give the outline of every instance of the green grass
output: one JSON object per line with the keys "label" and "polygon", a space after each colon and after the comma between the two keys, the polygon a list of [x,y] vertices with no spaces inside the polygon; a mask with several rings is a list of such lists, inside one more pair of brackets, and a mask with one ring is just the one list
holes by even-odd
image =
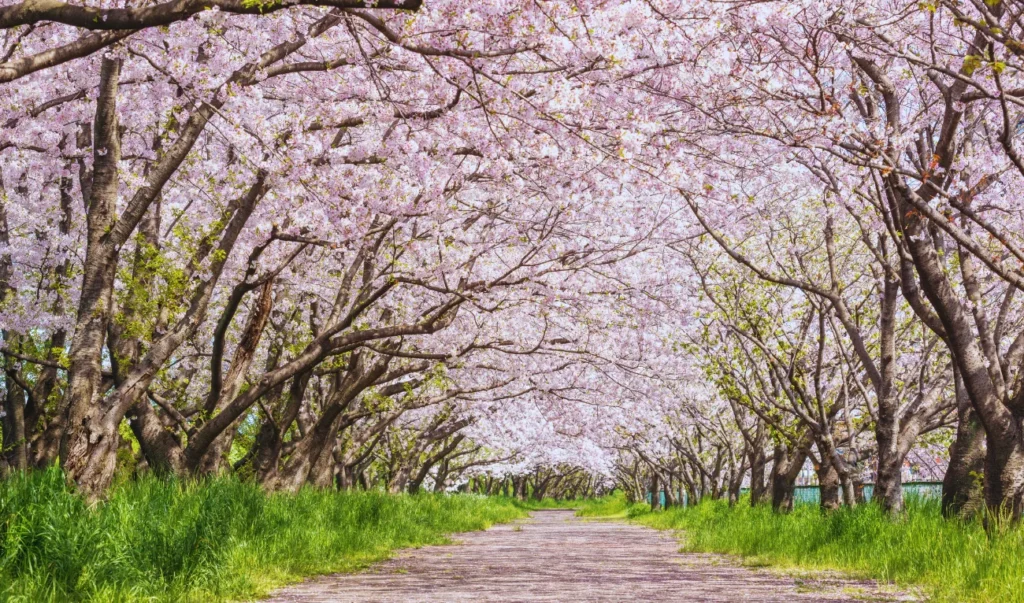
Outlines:
{"label": "green grass", "polygon": [[532,499],[523,500],[509,499],[514,501],[517,506],[527,510],[558,509],[577,509],[587,504],[592,499],[561,499],[545,498],[539,501]]}
{"label": "green grass", "polygon": [[115,487],[107,501],[92,507],[66,487],[59,471],[51,470],[0,481],[0,601],[210,601],[248,599],[266,594],[271,588],[315,574],[356,570],[390,555],[396,548],[442,543],[448,533],[481,529],[525,515],[525,511],[506,500],[464,495],[392,495],[370,492],[344,493],[308,490],[294,495],[266,494],[255,485],[228,478],[195,483],[143,479]]}
{"label": "green grass", "polygon": [[910,500],[905,517],[894,519],[885,516],[877,506],[869,505],[824,514],[815,506],[798,506],[790,515],[777,515],[765,506],[751,507],[743,502],[732,508],[720,501],[703,503],[692,508],[634,514],[637,522],[656,528],[680,530],[685,551],[738,554],[751,563],[817,569],[833,569],[903,585],[918,585],[934,601],[1010,602],[1024,600],[1024,528],[1015,527],[990,537],[979,522],[963,522],[943,519],[937,500]]}
{"label": "green grass", "polygon": [[512,498],[500,497],[527,511],[537,510],[556,509],[576,510],[578,516],[591,517],[628,517],[627,510],[633,515],[651,510],[647,504],[635,505],[627,503],[624,495],[620,490],[600,497],[570,499],[562,500],[550,498],[545,498],[539,501],[532,499],[520,500]]}
{"label": "green grass", "polygon": [[628,503],[624,493],[619,490],[607,495],[585,501],[578,508],[577,515],[583,517],[620,518],[638,517],[650,512],[650,506],[646,503]]}

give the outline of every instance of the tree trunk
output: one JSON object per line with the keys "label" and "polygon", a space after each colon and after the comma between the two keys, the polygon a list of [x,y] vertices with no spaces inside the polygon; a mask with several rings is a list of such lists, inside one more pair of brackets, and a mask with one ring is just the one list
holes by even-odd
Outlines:
{"label": "tree trunk", "polygon": [[342,463],[339,468],[338,477],[338,487],[342,490],[352,490],[355,486],[355,476],[354,467],[343,464]]}
{"label": "tree trunk", "polygon": [[334,454],[337,443],[338,430],[330,432],[321,449],[320,454],[314,461],[313,465],[307,478],[307,484],[316,488],[325,489],[330,488],[334,480],[336,465],[334,461]]}
{"label": "tree trunk", "polygon": [[66,393],[68,417],[60,444],[60,458],[67,479],[76,483],[89,496],[96,497],[106,488],[113,476],[116,462],[117,436],[117,423],[106,417],[99,399],[102,376],[102,352],[112,309],[114,283],[117,266],[117,248],[110,239],[110,231],[114,224],[119,185],[118,165],[121,157],[116,103],[121,60],[104,57],[101,63],[100,83],[94,123],[94,157],[92,183],[87,202],[87,230],[86,253],[75,329],[69,353],[69,375]]}
{"label": "tree trunk", "polygon": [[786,513],[792,511],[794,505],[795,483],[807,457],[807,449],[799,447],[791,453],[788,446],[779,444],[775,446],[773,468],[771,473],[772,507],[775,512]]}
{"label": "tree trunk", "polygon": [[948,517],[972,515],[980,509],[983,501],[982,480],[985,458],[985,437],[983,428],[963,386],[958,370],[954,369],[958,421],[955,439],[950,448],[950,459],[943,481],[941,501],[944,515]]}
{"label": "tree trunk", "polygon": [[[885,424],[880,415],[876,433],[876,437],[878,449],[877,460],[877,473],[873,496],[873,500],[889,513],[899,513],[903,508],[903,495],[901,474],[903,458],[899,451],[896,428],[893,424]],[[881,416],[881,404],[879,411]]]}
{"label": "tree trunk", "polygon": [[664,487],[665,495],[665,509],[678,505],[673,492],[673,480],[670,474],[665,481]]}
{"label": "tree trunk", "polygon": [[730,506],[734,506],[738,503],[739,499],[742,481],[742,474],[734,476],[730,475],[728,487],[728,503]]}
{"label": "tree trunk", "polygon": [[[324,468],[320,460],[323,455],[330,457],[339,431],[347,426],[346,421],[353,420],[342,414],[357,396],[384,374],[388,365],[388,360],[379,361],[370,367],[365,367],[363,357],[353,357],[344,377],[331,394],[328,402],[313,427],[298,441],[285,466],[279,483],[280,487],[288,491],[297,491],[301,485],[312,479],[316,483],[322,482]],[[321,463],[317,474],[313,475],[313,471],[318,469],[317,464]]]}
{"label": "tree trunk", "polygon": [[3,407],[4,415],[1,423],[3,436],[0,451],[4,451],[5,460],[9,470],[24,471],[28,468],[27,443],[25,423],[25,394],[21,386],[15,383],[11,375],[18,368],[9,368],[6,378],[6,394]]}
{"label": "tree trunk", "polygon": [[[270,491],[276,490],[278,486],[281,456],[284,448],[284,438],[287,431],[298,416],[312,372],[308,371],[299,374],[294,377],[289,388],[287,404],[275,423],[274,417],[264,417],[264,421],[254,443],[257,449],[253,463],[256,478],[263,488]],[[267,364],[268,371],[276,365],[281,349],[276,342]],[[268,396],[271,401],[279,399],[282,394],[283,384],[281,384]]]}
{"label": "tree trunk", "polygon": [[277,485],[280,489],[290,492],[296,492],[307,482],[318,486],[322,484],[326,461],[321,459],[325,456],[330,457],[335,443],[337,430],[341,429],[344,418],[339,409],[322,416],[312,431],[299,441],[292,451],[280,474]]}
{"label": "tree trunk", "polygon": [[449,464],[447,460],[445,460],[438,464],[437,471],[435,475],[433,492],[437,493],[441,493],[445,491],[446,484],[449,468]]}
{"label": "tree trunk", "polygon": [[751,449],[750,456],[751,473],[750,486],[750,505],[755,506],[761,503],[765,496],[765,471],[766,461],[763,447]]}
{"label": "tree trunk", "polygon": [[660,497],[660,482],[658,474],[652,470],[650,486],[651,498],[650,505],[652,510],[657,510],[661,508]]}
{"label": "tree trunk", "polygon": [[827,455],[822,454],[817,470],[819,484],[820,498],[820,506],[822,510],[831,511],[840,508],[842,502],[840,496],[840,480],[839,475],[832,460]]}
{"label": "tree trunk", "polygon": [[[903,507],[903,500],[901,472],[904,456],[900,444],[900,404],[893,391],[893,365],[895,357],[895,304],[899,289],[898,281],[887,276],[884,284],[880,323],[881,354],[879,372],[876,385],[876,394],[878,407],[875,433],[877,449],[876,481],[873,498],[889,514],[899,513]],[[854,495],[852,502],[856,502]]]}
{"label": "tree trunk", "polygon": [[163,422],[146,400],[134,406],[129,417],[129,424],[140,445],[140,449],[151,471],[158,474],[173,474],[180,475],[184,470],[184,465],[181,453],[181,443],[178,437]]}
{"label": "tree trunk", "polygon": [[[246,290],[251,289],[241,285],[234,289],[232,302],[219,321],[215,338],[215,356],[212,368],[212,384],[204,410],[212,416],[222,411],[238,394],[255,356],[256,351],[273,308],[273,290],[274,278],[265,281],[260,289],[260,295],[252,307],[238,343],[227,374],[221,379],[221,361],[224,343],[224,335]],[[229,467],[228,458],[237,430],[245,415],[239,417],[213,441],[203,455],[195,472],[201,475],[214,475],[226,472]]]}

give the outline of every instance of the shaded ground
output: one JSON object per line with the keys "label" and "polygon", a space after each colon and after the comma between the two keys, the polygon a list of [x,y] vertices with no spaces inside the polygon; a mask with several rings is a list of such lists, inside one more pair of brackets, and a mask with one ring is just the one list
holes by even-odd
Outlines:
{"label": "shaded ground", "polygon": [[576,518],[570,510],[535,511],[530,519],[480,532],[461,535],[456,544],[409,550],[362,573],[321,577],[280,590],[270,599],[270,603],[323,602],[467,602],[471,601],[532,602],[707,601],[714,602],[751,601],[779,603],[913,600],[869,581],[844,580],[836,577],[796,578],[743,567],[723,556],[678,553],[679,545],[669,533],[620,522],[589,521]]}

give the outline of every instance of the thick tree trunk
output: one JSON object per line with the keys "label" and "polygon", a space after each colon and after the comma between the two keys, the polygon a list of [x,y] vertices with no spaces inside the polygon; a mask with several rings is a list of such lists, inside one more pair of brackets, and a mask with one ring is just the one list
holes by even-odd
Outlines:
{"label": "thick tree trunk", "polygon": [[773,468],[771,474],[772,505],[774,512],[785,513],[792,511],[794,505],[795,485],[797,479],[807,457],[807,449],[799,446],[791,453],[788,446],[779,444],[775,447],[773,463]]}
{"label": "thick tree trunk", "polygon": [[545,497],[548,487],[554,476],[549,475],[543,479],[540,478],[540,470],[539,468],[535,477],[534,488],[532,494],[532,498],[537,501],[541,501]]}
{"label": "thick tree trunk", "polygon": [[839,475],[832,460],[826,455],[821,455],[821,461],[816,469],[819,483],[820,499],[820,506],[822,510],[829,511],[835,510],[841,507],[842,501],[840,497],[840,480]]}
{"label": "thick tree trunk", "polygon": [[146,460],[150,470],[158,474],[166,474],[181,475],[184,470],[184,462],[181,453],[181,443],[177,436],[163,422],[147,401],[134,406],[129,417],[129,424],[140,445],[141,452]]}
{"label": "thick tree trunk", "polygon": [[650,484],[651,499],[650,504],[652,510],[657,510],[661,508],[660,493],[660,482],[658,474],[652,470]]}
{"label": "thick tree trunk", "polygon": [[435,475],[433,491],[436,493],[440,493],[445,491],[449,468],[449,464],[447,460],[439,462],[436,474]]}
{"label": "thick tree trunk", "polygon": [[[306,372],[295,376],[289,388],[287,404],[275,423],[272,417],[265,417],[254,444],[258,448],[253,463],[256,478],[263,488],[270,491],[277,489],[280,476],[280,461],[284,446],[284,437],[299,413],[312,372]],[[276,364],[280,348],[275,347],[272,359],[268,359],[268,371]],[[273,390],[269,397],[272,401],[280,399],[283,384]]]}
{"label": "thick tree trunk", "polygon": [[[304,484],[312,480],[319,484],[323,479],[324,463],[333,463],[332,453],[338,431],[347,426],[346,421],[351,421],[343,413],[357,396],[385,373],[388,365],[388,360],[380,361],[368,368],[364,366],[364,357],[356,356],[351,359],[345,376],[336,385],[316,422],[295,445],[277,481],[277,487],[287,491],[296,491]],[[326,454],[328,458],[321,462],[321,457]],[[312,472],[318,468],[317,476],[313,476]]]}
{"label": "thick tree trunk", "polygon": [[728,486],[728,502],[730,506],[735,506],[739,500],[742,481],[742,473],[738,473],[734,475],[730,475]]}
{"label": "thick tree trunk", "polygon": [[332,457],[337,431],[342,428],[341,408],[335,408],[321,417],[312,431],[298,442],[281,471],[278,481],[278,487],[284,491],[295,492],[304,484],[308,483],[321,487],[325,480],[324,472],[328,472],[325,483],[330,484],[330,476],[334,471],[328,471],[328,467],[333,467]]}
{"label": "thick tree trunk", "polygon": [[276,485],[284,443],[277,425],[265,418],[256,436],[253,444],[256,449],[253,461],[253,470],[257,480],[266,490],[273,490]]}
{"label": "thick tree trunk", "polygon": [[975,411],[964,389],[958,371],[954,370],[958,421],[955,439],[950,448],[950,459],[943,481],[941,502],[944,515],[948,517],[959,516],[969,516],[981,509],[983,501],[983,490],[982,483],[985,455],[985,440],[984,431]]}
{"label": "thick tree trunk", "polygon": [[856,493],[856,489],[853,477],[848,466],[843,465],[840,471],[841,464],[846,461],[838,460],[840,461],[834,461],[833,465],[836,469],[840,482],[842,503],[852,508],[857,505]]}
{"label": "thick tree trunk", "polygon": [[[157,160],[143,187],[139,187],[119,219],[115,219],[119,184],[118,168],[120,153],[116,100],[120,62],[105,57],[101,64],[101,79],[95,121],[93,176],[87,200],[87,241],[76,327],[69,354],[68,383],[64,405],[68,410],[60,445],[60,456],[66,477],[92,498],[100,495],[110,483],[115,469],[119,424],[134,406],[145,401],[146,391],[163,366],[185,340],[199,328],[231,249],[259,200],[266,192],[266,172],[261,170],[247,193],[229,207],[230,218],[217,246],[200,246],[194,265],[211,255],[207,278],[199,281],[192,293],[185,314],[147,349],[145,356],[126,374],[116,375],[117,388],[101,392],[103,349],[113,309],[113,288],[119,252],[200,135],[215,107],[206,103],[194,112],[171,147]],[[196,462],[205,449],[191,452],[189,464]],[[215,433],[205,433],[204,447]],[[219,423],[227,428],[227,417]]]}
{"label": "thick tree trunk", "polygon": [[330,488],[333,484],[336,471],[336,464],[334,458],[335,448],[337,444],[338,431],[336,430],[329,434],[322,447],[318,456],[314,461],[306,480],[307,484],[315,488],[322,489]]}
{"label": "thick tree trunk", "polygon": [[354,467],[343,463],[339,465],[338,474],[338,488],[342,490],[352,490],[355,486],[355,474]]}
{"label": "thick tree trunk", "polygon": [[104,57],[101,63],[100,82],[94,124],[94,155],[92,183],[87,202],[87,232],[86,253],[77,315],[78,319],[69,352],[69,378],[66,393],[68,417],[60,444],[60,458],[66,476],[90,496],[98,496],[110,482],[115,469],[117,442],[117,423],[106,417],[101,404],[102,352],[112,309],[114,283],[117,266],[117,247],[109,236],[114,223],[119,184],[118,166],[121,156],[116,103],[121,60]]}
{"label": "thick tree trunk", "polygon": [[527,500],[528,481],[526,477],[522,476],[523,477],[514,478],[514,494],[517,499],[522,500]]}
{"label": "thick tree trunk", "polygon": [[239,418],[220,434],[209,447],[197,466],[192,469],[193,474],[201,476],[209,476],[225,474],[230,470],[230,464],[228,459],[237,431],[245,416]]}
{"label": "thick tree trunk", "polygon": [[[1019,434],[1012,436],[1004,433],[999,437],[988,437],[984,466],[984,491],[986,503],[993,516],[1005,516],[1014,521],[1019,520],[1024,512],[1024,442]],[[1021,424],[1023,417],[1013,416],[1014,431],[1018,431],[1015,426]]]}
{"label": "thick tree trunk", "polygon": [[[453,437],[451,441],[426,459],[416,474],[412,479],[408,486],[409,493],[414,493],[419,491],[423,482],[428,475],[431,468],[436,464],[441,463],[445,465],[442,461],[449,455],[453,453],[465,438],[461,433]],[[439,476],[443,479],[439,469]]]}

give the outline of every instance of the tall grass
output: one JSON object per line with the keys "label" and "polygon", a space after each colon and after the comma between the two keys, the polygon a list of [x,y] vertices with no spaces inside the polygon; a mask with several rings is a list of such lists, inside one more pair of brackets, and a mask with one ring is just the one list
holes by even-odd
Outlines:
{"label": "tall grass", "polygon": [[954,601],[997,602],[1024,601],[1024,528],[1009,528],[996,535],[987,535],[980,522],[965,522],[943,519],[938,501],[910,499],[904,517],[894,519],[887,516],[874,504],[824,514],[815,506],[799,506],[789,515],[774,514],[769,508],[741,503],[732,508],[720,501],[703,503],[688,509],[671,509],[664,512],[639,514],[638,522],[657,528],[681,530],[684,549],[696,552],[715,552],[740,555],[752,562],[782,566],[836,569],[903,585],[920,585],[933,601]]}
{"label": "tall grass", "polygon": [[250,598],[265,594],[274,587],[313,574],[353,570],[388,556],[396,548],[444,542],[446,533],[476,530],[526,514],[509,501],[462,495],[393,495],[369,492],[348,493],[304,491],[294,495],[266,494],[256,486],[233,479],[220,479],[196,483],[145,479],[124,484],[113,491],[107,501],[91,507],[68,488],[58,469],[0,481],[0,601],[209,601]]}

